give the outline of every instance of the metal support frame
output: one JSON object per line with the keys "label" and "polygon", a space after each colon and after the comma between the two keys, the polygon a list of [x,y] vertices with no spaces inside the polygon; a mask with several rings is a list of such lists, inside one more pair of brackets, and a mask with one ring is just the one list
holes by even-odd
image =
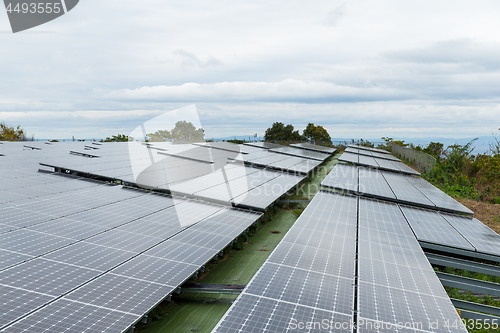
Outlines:
{"label": "metal support frame", "polygon": [[493,296],[500,296],[500,284],[469,278],[440,272],[436,272],[436,274],[440,280],[443,286],[461,289],[488,295]]}
{"label": "metal support frame", "polygon": [[450,298],[453,304],[456,308],[474,311],[477,311],[490,314],[496,316],[500,316],[500,308],[495,307],[466,301],[452,298]]}
{"label": "metal support frame", "polygon": [[448,253],[455,256],[461,256],[470,258],[475,259],[479,259],[486,260],[492,262],[500,263],[500,256],[485,253],[462,249],[430,243],[423,241],[419,241],[420,245],[424,251],[426,250],[437,251],[443,253]]}
{"label": "metal support frame", "polygon": [[500,276],[500,266],[497,266],[480,263],[457,258],[450,257],[442,255],[431,253],[426,253],[427,258],[431,264],[441,266],[448,267],[465,270],[473,272],[485,274],[493,276]]}
{"label": "metal support frame", "polygon": [[465,319],[481,320],[487,322],[491,325],[495,323],[500,326],[500,317],[490,315],[482,313],[470,311],[469,310],[459,309],[460,313],[460,316]]}

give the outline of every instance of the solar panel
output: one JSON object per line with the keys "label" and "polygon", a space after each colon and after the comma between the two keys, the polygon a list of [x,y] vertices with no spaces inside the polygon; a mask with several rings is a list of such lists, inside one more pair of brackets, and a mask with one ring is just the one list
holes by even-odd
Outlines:
{"label": "solar panel", "polygon": [[358,164],[358,159],[359,155],[357,154],[345,152],[338,158],[339,161],[351,163],[356,164]]}
{"label": "solar panel", "polygon": [[[262,214],[243,212],[211,204],[177,199],[140,190],[128,190],[120,186],[110,186],[100,182],[76,180],[68,177],[36,173],[39,167],[33,156],[37,151],[23,151],[24,156],[14,158],[1,165],[1,188],[5,193],[12,192],[1,207],[0,236],[0,304],[16,307],[11,311],[4,311],[0,317],[0,331],[37,331],[121,332],[126,330],[147,312],[215,256],[237,236],[257,220]],[[69,149],[58,149],[57,145],[47,145],[47,151],[54,149],[54,154],[38,155],[65,165],[77,166],[87,172],[99,172],[103,174],[132,176],[127,145],[104,145],[99,149],[100,159],[86,159],[79,156],[56,157],[62,153],[68,154]],[[25,168],[8,170],[25,158]],[[237,176],[231,171],[240,166],[233,165],[227,174],[231,177]],[[185,168],[187,163],[183,160],[174,167]],[[188,231],[191,238],[181,238],[182,233]],[[147,171],[151,177],[155,175],[155,169]],[[176,237],[184,243],[172,241]],[[200,224],[191,230],[187,227]],[[4,298],[17,297],[12,300]]]}
{"label": "solar panel", "polygon": [[366,168],[359,167],[359,181],[358,192],[364,195],[380,197],[392,199],[396,199],[396,196],[386,180],[378,170]]}
{"label": "solar panel", "polygon": [[2,270],[11,266],[17,264],[21,263],[33,257],[31,256],[22,254],[6,250],[1,250],[0,248],[0,270]]}
{"label": "solar panel", "polygon": [[406,177],[400,175],[387,172],[382,172],[382,175],[385,179],[398,200],[398,201],[411,203],[413,205],[421,205],[427,207],[435,207],[435,204],[432,202],[423,194],[410,183],[407,181]]}
{"label": "solar panel", "polygon": [[308,150],[304,150],[299,148],[291,147],[282,147],[278,148],[270,149],[271,152],[274,152],[282,154],[296,156],[315,160],[322,161],[328,158],[331,155],[325,153],[312,151]]}
{"label": "solar panel", "polygon": [[0,313],[0,330],[5,325],[29,312],[34,310],[54,299],[54,297],[31,291],[0,285],[0,304],[2,304],[2,310]]}
{"label": "solar panel", "polygon": [[[409,331],[467,332],[460,327],[451,329],[445,327],[444,321],[460,320],[450,300],[414,236],[397,204],[331,193],[319,192],[312,201],[216,327],[213,332],[243,332],[266,331],[272,323],[279,323],[283,326],[273,326],[272,332],[285,332],[292,329],[289,325],[298,319],[297,309],[307,308],[315,311],[306,314],[305,322],[314,323],[316,311],[322,311],[322,318],[329,318],[338,327],[313,327],[318,330],[344,331],[349,332],[353,329],[353,311],[357,314],[356,332],[374,332],[407,331],[396,325],[409,323],[418,325]],[[279,314],[279,320],[274,322],[274,315],[280,306],[287,308],[287,312]],[[358,239],[357,279],[355,275],[356,234]],[[325,224],[352,226],[354,228],[325,228]],[[357,285],[357,300],[353,303],[354,285]],[[443,323],[440,328],[430,327],[436,322]],[[342,328],[341,321],[352,324]],[[335,210],[336,214],[322,212]]]}
{"label": "solar panel", "polygon": [[475,218],[471,218],[455,215],[443,214],[442,216],[462,235],[475,247],[477,251],[498,255],[500,252],[500,235],[499,235],[484,224]]}
{"label": "solar panel", "polygon": [[[386,158],[381,158],[369,156],[362,154],[356,153],[356,149],[349,148],[339,157],[339,161],[341,161],[369,167],[376,168],[383,170],[408,174],[415,175],[420,175],[420,173],[414,170],[408,166],[398,160],[390,160]],[[374,155],[371,152],[370,155]]]}
{"label": "solar panel", "polygon": [[[364,196],[378,198],[406,204],[449,212],[468,214],[473,214],[471,211],[440,190],[428,183],[423,179],[416,177],[388,172],[357,166],[337,164],[322,182],[322,186],[358,194]],[[356,170],[359,176],[356,179]]]}
{"label": "solar panel", "polygon": [[136,253],[130,251],[114,249],[106,246],[102,246],[85,242],[78,242],[57,250],[42,257],[46,259],[77,266],[102,271],[106,271],[130,259],[136,255]]}
{"label": "solar panel", "polygon": [[268,142],[247,142],[249,143],[244,143],[245,146],[249,146],[266,149],[271,149],[285,147],[281,145]]}
{"label": "solar panel", "polygon": [[[307,315],[307,322],[318,318],[314,313],[321,314],[320,319],[326,318],[340,324],[347,323],[346,332],[352,332],[352,314],[353,310],[356,221],[357,202],[355,197],[335,195],[319,192],[305,210],[272,254],[214,330],[216,332],[227,332],[231,330],[252,331],[266,327],[265,322],[275,323],[271,325],[283,324],[283,326],[273,326],[273,332],[285,332],[289,328],[288,324]],[[269,311],[274,311],[283,306],[290,307],[290,311],[280,314],[280,318],[276,323]],[[310,308],[310,313],[296,313]],[[267,305],[272,308],[266,308],[263,302],[273,302]],[[316,208],[322,207],[322,213]]]}
{"label": "solar panel", "polygon": [[[233,305],[213,332],[229,333],[236,332],[261,332],[265,331],[274,332],[287,332],[291,329],[298,329],[298,327],[305,327],[306,323],[310,323],[308,332],[316,333],[325,332],[325,326],[328,330],[331,324],[335,332],[352,332],[352,316],[325,311],[318,309],[256,296],[246,294],[242,294],[233,304]],[[324,326],[320,326],[322,322]]]}
{"label": "solar panel", "polygon": [[407,180],[411,183],[418,189],[438,207],[440,207],[444,210],[461,213],[469,215],[473,215],[473,211],[469,209],[431,184],[423,179],[418,177],[408,177]]}
{"label": "solar panel", "polygon": [[[358,292],[358,331],[365,332],[374,331],[373,324],[379,329],[381,324],[385,331],[396,328],[399,323],[410,323],[412,329],[431,330],[429,325],[438,322],[444,323],[446,321],[459,323],[460,319],[439,280],[435,274],[415,238],[408,234],[401,234],[390,232],[384,225],[380,228],[360,217],[359,242],[359,256],[358,267],[359,271]],[[359,208],[360,214],[364,211],[365,216],[370,214],[370,210],[379,202],[360,198]],[[435,332],[466,332],[465,328],[453,328],[443,325],[431,329]],[[397,204],[392,204],[392,211],[396,212]],[[386,207],[391,204],[383,203]],[[371,228],[364,227],[369,224]]]}
{"label": "solar panel", "polygon": [[3,332],[60,332],[70,332],[101,333],[122,332],[126,330],[131,324],[137,320],[137,315],[119,311],[115,311],[98,306],[94,306],[83,303],[59,299],[17,322],[13,325],[4,329]]}
{"label": "solar panel", "polygon": [[100,275],[102,272],[95,270],[57,262],[40,258],[36,258],[5,270],[1,272],[0,279],[0,284],[53,296],[59,296]]}
{"label": "solar panel", "polygon": [[[350,146],[345,149],[345,153],[346,152],[362,155],[373,157],[379,159],[389,160],[391,161],[400,162],[400,160],[394,156],[388,153],[384,153],[368,150],[355,148]],[[391,166],[393,166],[392,165],[388,163],[385,165]]]}
{"label": "solar panel", "polygon": [[321,152],[330,154],[334,154],[335,153],[337,149],[335,148],[331,148],[323,146],[307,143],[299,143],[295,144],[290,144],[290,146],[297,147],[303,149]]}
{"label": "solar panel", "polygon": [[404,206],[401,207],[401,208],[416,236],[418,240],[455,247],[464,248],[464,249],[474,251],[475,249],[471,244],[448,223],[438,212]]}
{"label": "solar panel", "polygon": [[347,147],[355,148],[372,152],[376,152],[385,154],[389,154],[391,153],[386,150],[377,148],[363,146],[361,145],[357,145],[351,144]]}

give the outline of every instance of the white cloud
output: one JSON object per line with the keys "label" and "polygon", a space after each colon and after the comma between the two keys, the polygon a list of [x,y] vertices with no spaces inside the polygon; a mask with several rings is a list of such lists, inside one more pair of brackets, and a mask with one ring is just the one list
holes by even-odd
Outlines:
{"label": "white cloud", "polygon": [[287,79],[279,82],[224,82],[209,84],[187,83],[177,86],[147,86],[135,89],[121,89],[104,94],[104,99],[117,100],[136,100],[172,102],[176,101],[193,102],[201,101],[208,102],[218,102],[223,103],[233,101],[247,102],[252,101],[288,101],[316,103],[327,101],[334,102],[350,100],[356,101],[371,100],[395,100],[408,97],[405,92],[390,88],[376,87],[361,87],[344,86],[326,82],[311,82],[292,79]]}
{"label": "white cloud", "polygon": [[[32,31],[56,31],[49,34],[34,33],[18,35],[0,33],[2,48],[0,55],[0,119],[21,125],[39,137],[57,135],[63,137],[75,132],[84,137],[109,136],[130,129],[162,112],[195,103],[211,137],[261,133],[275,121],[289,122],[301,129],[310,121],[326,125],[332,136],[375,137],[403,133],[430,136],[442,134],[448,136],[487,135],[498,126],[500,95],[500,39],[499,2],[483,0],[479,3],[423,0],[415,3],[392,0],[366,1],[302,1],[274,2],[264,1],[168,2],[152,0],[147,3],[127,0],[85,0],[68,14]],[[0,30],[9,30],[7,15],[0,16]]]}

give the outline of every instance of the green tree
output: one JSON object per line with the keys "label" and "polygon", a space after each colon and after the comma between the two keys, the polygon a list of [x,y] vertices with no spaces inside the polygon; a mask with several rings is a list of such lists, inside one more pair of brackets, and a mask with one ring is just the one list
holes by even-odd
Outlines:
{"label": "green tree", "polygon": [[[490,153],[494,156],[500,156],[500,138],[498,134],[496,133],[492,133],[493,138],[493,142],[490,142]],[[500,132],[500,127],[499,130]]]}
{"label": "green tree", "polygon": [[157,142],[172,141],[173,138],[169,130],[157,130],[156,132],[147,134],[148,140],[148,141],[153,142]]}
{"label": "green tree", "polygon": [[384,144],[380,144],[379,143],[378,148],[385,149],[389,151],[391,151],[392,147],[392,144],[396,144],[406,148],[410,144],[404,143],[404,140],[394,140],[393,138],[387,137],[382,137],[381,139],[386,143]]}
{"label": "green tree", "polygon": [[120,134],[116,135],[111,136],[113,137],[108,137],[104,140],[101,140],[101,142],[128,142],[129,140],[133,140],[133,138],[123,134]]}
{"label": "green tree", "polygon": [[317,126],[312,123],[308,123],[306,127],[303,132],[303,137],[309,142],[313,144],[326,145],[332,145],[331,138],[326,129],[319,125],[317,125]]}
{"label": "green tree", "polygon": [[[15,127],[11,126],[9,126],[4,122],[0,122],[0,141],[28,141],[28,139],[23,129],[22,130],[20,126]],[[34,138],[32,135],[31,139],[34,140]]]}
{"label": "green tree", "polygon": [[298,130],[294,130],[293,125],[285,125],[280,122],[275,122],[272,126],[265,131],[265,135],[264,137],[265,141],[269,142],[280,143],[285,143],[293,142],[302,141],[303,137],[299,134]]}
{"label": "green tree", "polygon": [[164,141],[170,141],[178,143],[189,142],[200,142],[204,141],[204,130],[201,128],[196,128],[191,122],[183,121],[177,121],[174,128],[170,131],[166,130],[157,130],[156,132],[147,134],[149,141],[163,142]]}
{"label": "green tree", "polygon": [[424,152],[437,158],[440,158],[443,152],[443,144],[438,142],[430,142],[427,147],[422,150]]}

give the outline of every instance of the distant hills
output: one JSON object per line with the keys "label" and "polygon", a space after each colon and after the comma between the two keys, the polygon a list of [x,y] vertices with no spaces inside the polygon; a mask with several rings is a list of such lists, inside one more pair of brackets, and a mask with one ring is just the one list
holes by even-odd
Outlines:
{"label": "distant hills", "polygon": [[[414,138],[394,137],[393,140],[404,140],[405,143],[411,143],[425,147],[429,142],[442,142],[445,148],[449,146],[457,143],[461,145],[465,145],[473,139],[473,137],[459,139],[438,137],[418,138]],[[489,149],[489,145],[493,140],[493,136],[483,136],[478,138],[474,144],[474,149],[473,153],[486,153]],[[252,135],[240,135],[236,136],[231,136],[216,138],[205,138],[208,140],[220,141],[231,140],[260,141],[264,140],[264,137],[255,137]],[[346,141],[351,142],[352,138],[332,138],[332,142],[335,144]],[[371,142],[376,145],[384,142],[379,138],[372,139],[368,138],[363,138],[363,139]],[[59,139],[62,143],[63,141],[67,142],[74,141],[71,139]],[[35,141],[50,141],[47,139],[35,139]],[[93,139],[85,139],[85,141],[92,141]],[[360,138],[354,138],[355,142]],[[94,139],[97,141],[102,139]]]}

